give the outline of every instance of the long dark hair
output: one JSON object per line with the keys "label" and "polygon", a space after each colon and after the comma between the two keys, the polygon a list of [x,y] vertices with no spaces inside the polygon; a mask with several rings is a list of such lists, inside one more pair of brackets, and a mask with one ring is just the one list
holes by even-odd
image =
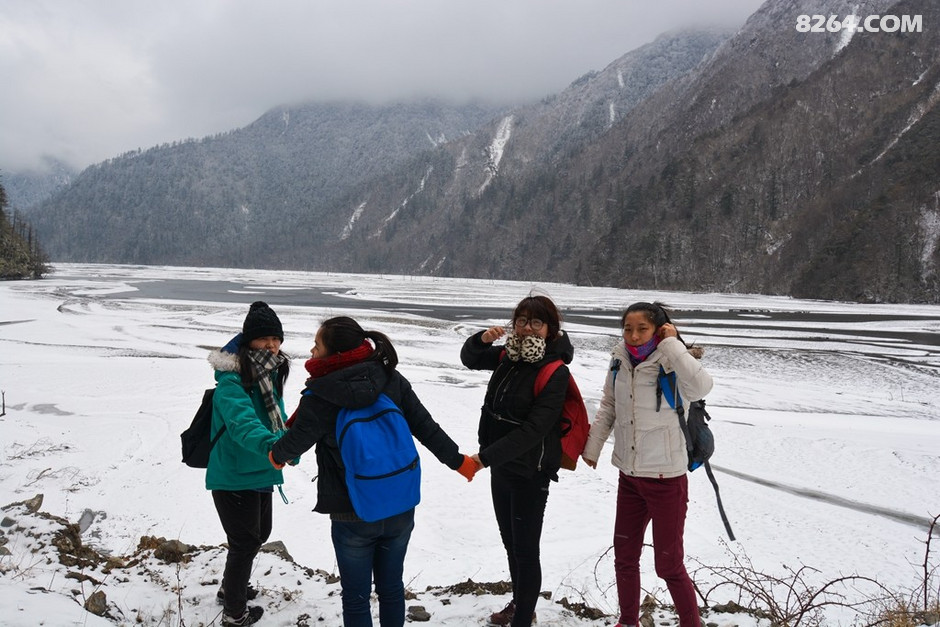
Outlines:
{"label": "long dark hair", "polygon": [[561,324],[561,314],[552,300],[546,296],[538,295],[525,297],[518,303],[513,312],[512,320],[513,326],[516,319],[521,317],[536,318],[541,320],[548,325],[548,331],[546,341],[550,342],[557,338],[560,332]]}
{"label": "long dark hair", "polygon": [[322,323],[320,329],[320,340],[330,355],[355,349],[361,345],[365,339],[371,340],[375,349],[368,360],[379,361],[388,372],[392,372],[398,364],[398,358],[397,353],[390,339],[383,333],[376,331],[365,331],[356,320],[346,316],[339,316],[327,320]]}
{"label": "long dark hair", "polygon": [[[675,325],[671,317],[671,308],[667,305],[658,301],[650,302],[637,302],[630,305],[625,311],[621,319],[621,329],[625,325],[628,314],[636,312],[641,312],[645,314],[650,323],[654,325],[657,331],[663,325],[669,323]],[[682,338],[677,329],[677,337],[688,349],[689,345]]]}
{"label": "long dark hair", "polygon": [[[242,341],[238,347],[237,356],[242,385],[247,389],[251,387],[256,381],[251,361],[249,357],[250,343]],[[290,371],[290,360],[286,359],[277,369],[277,373],[275,385],[278,394],[283,396],[283,388]]]}

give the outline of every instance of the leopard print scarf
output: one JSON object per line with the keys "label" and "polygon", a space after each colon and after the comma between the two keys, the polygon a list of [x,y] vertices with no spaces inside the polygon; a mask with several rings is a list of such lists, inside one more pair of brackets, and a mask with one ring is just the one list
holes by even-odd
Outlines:
{"label": "leopard print scarf", "polygon": [[530,363],[536,363],[544,358],[546,349],[546,339],[532,335],[522,336],[512,333],[507,338],[504,347],[508,358],[513,361],[517,361],[521,360]]}

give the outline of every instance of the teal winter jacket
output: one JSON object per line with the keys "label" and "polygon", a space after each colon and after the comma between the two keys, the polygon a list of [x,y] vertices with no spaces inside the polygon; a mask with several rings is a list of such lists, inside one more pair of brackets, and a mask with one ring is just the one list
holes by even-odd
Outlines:
{"label": "teal winter jacket", "polygon": [[[236,491],[269,488],[283,483],[283,473],[272,466],[266,453],[283,434],[274,432],[266,410],[259,385],[255,384],[249,389],[243,388],[236,355],[214,349],[208,359],[215,369],[216,389],[214,396],[211,437],[215,437],[223,425],[227,428],[211,451],[206,474],[206,489]],[[282,414],[286,419],[283,400],[278,394],[276,398]]]}

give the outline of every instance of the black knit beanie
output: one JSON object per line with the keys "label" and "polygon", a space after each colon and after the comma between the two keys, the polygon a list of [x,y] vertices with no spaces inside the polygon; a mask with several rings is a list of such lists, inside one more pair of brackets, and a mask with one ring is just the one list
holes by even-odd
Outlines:
{"label": "black knit beanie", "polygon": [[251,304],[249,312],[244,321],[242,332],[244,342],[250,342],[255,339],[262,337],[272,336],[280,338],[283,342],[283,331],[281,322],[275,312],[264,301],[257,301]]}

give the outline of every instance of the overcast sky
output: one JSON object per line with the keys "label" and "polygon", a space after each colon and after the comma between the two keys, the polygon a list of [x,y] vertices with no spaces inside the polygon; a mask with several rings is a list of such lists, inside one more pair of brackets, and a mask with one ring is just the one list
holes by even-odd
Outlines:
{"label": "overcast sky", "polygon": [[79,168],[139,148],[226,131],[249,124],[273,106],[307,100],[366,99],[379,102],[421,95],[464,100],[472,97],[508,102],[527,101],[557,92],[588,71],[600,69],[627,52],[674,28],[715,23],[741,25],[760,5],[762,0],[160,0],[0,0],[0,175],[36,166],[46,154]]}

